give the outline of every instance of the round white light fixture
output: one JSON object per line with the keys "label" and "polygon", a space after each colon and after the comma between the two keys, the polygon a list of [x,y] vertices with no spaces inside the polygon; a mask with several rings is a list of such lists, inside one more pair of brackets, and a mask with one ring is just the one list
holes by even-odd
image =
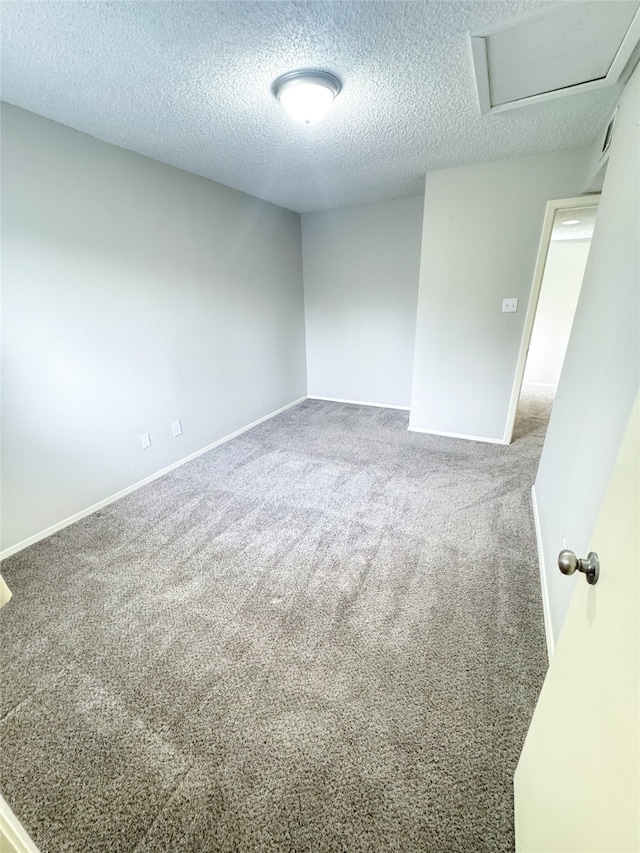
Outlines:
{"label": "round white light fixture", "polygon": [[334,75],[326,71],[314,70],[300,70],[287,73],[278,78],[273,85],[273,92],[289,115],[295,120],[307,124],[315,123],[326,114],[341,88],[340,80]]}
{"label": "round white light fixture", "polygon": [[578,219],[570,219],[568,220],[564,220],[562,224],[569,225],[579,224],[582,221]]}

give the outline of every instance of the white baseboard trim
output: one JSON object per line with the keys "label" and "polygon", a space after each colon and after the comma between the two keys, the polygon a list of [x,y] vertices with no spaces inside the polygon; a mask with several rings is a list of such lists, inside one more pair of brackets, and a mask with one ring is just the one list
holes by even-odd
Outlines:
{"label": "white baseboard trim", "polygon": [[306,395],[278,409],[227,435],[158,471],[77,513],[0,552],[1,561],[70,525],[148,484],[190,461],[235,438],[245,432],[295,406],[307,399]]}
{"label": "white baseboard trim", "polygon": [[393,404],[388,404],[376,402],[371,402],[359,400],[344,399],[338,398],[319,396],[313,395],[309,395],[307,399],[323,401],[343,403],[355,405],[359,405],[408,411],[410,410],[410,406],[401,406]]}
{"label": "white baseboard trim", "polygon": [[532,387],[550,388],[555,390],[558,386],[557,383],[551,383],[529,382],[523,382],[523,386]]}
{"label": "white baseboard trim", "polygon": [[497,444],[509,444],[502,438],[493,438],[477,436],[434,430],[413,426],[409,425],[408,431],[419,433],[428,434],[472,441],[479,442]]}
{"label": "white baseboard trim", "polygon": [[0,850],[7,853],[39,853],[38,849],[7,803],[0,794]]}
{"label": "white baseboard trim", "polygon": [[552,628],[550,605],[546,576],[544,556],[540,523],[536,496],[535,485],[533,485],[531,490],[533,511],[540,577],[545,633],[548,657],[549,663],[555,651],[555,645]]}

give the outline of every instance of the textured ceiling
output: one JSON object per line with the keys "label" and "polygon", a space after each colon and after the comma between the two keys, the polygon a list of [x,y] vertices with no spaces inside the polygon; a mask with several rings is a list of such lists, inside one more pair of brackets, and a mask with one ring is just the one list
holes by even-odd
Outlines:
{"label": "textured ceiling", "polygon": [[[598,211],[598,207],[589,207],[585,208],[563,209],[558,211],[555,217],[552,231],[551,240],[556,241],[579,240],[589,240],[592,238]],[[576,219],[580,221],[578,223],[571,225],[564,224],[566,220],[574,220]]]}
{"label": "textured ceiling", "polygon": [[[618,86],[481,118],[477,102],[468,32],[520,11],[550,5],[546,2],[434,2],[372,2],[352,0],[345,2],[2,2],[2,99],[102,139],[300,212],[422,193],[427,170],[590,144],[620,95]],[[310,66],[325,68],[340,76],[344,88],[326,119],[315,126],[292,123],[270,92],[272,80],[285,71]]]}

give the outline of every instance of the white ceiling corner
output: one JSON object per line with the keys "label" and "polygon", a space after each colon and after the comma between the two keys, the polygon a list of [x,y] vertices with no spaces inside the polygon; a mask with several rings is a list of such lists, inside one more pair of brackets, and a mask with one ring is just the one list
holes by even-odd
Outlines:
{"label": "white ceiling corner", "polygon": [[[554,0],[415,0],[404,2],[357,0],[281,2],[238,0],[219,2],[19,2],[2,2],[2,99],[101,139],[298,211],[317,210],[422,193],[426,171],[472,163],[590,144],[612,111],[621,89],[619,85],[501,114],[480,116],[474,78],[469,35],[512,15],[549,6]],[[273,80],[281,74],[302,67],[323,68],[340,76],[344,87],[327,117],[314,126],[293,123],[270,92]],[[620,0],[597,0],[610,7]],[[592,0],[571,0],[586,7]]]}

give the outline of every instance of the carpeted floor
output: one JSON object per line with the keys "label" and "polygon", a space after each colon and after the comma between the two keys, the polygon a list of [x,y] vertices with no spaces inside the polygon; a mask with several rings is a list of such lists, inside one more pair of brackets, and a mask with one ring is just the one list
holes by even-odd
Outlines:
{"label": "carpeted floor", "polygon": [[513,445],[507,447],[408,433],[406,412],[309,400],[4,562],[2,571],[15,597],[0,613],[2,660],[0,790],[43,851],[112,851],[238,851],[481,853],[513,850],[512,776],[547,665],[530,495],[551,402],[536,392],[521,404]]}

